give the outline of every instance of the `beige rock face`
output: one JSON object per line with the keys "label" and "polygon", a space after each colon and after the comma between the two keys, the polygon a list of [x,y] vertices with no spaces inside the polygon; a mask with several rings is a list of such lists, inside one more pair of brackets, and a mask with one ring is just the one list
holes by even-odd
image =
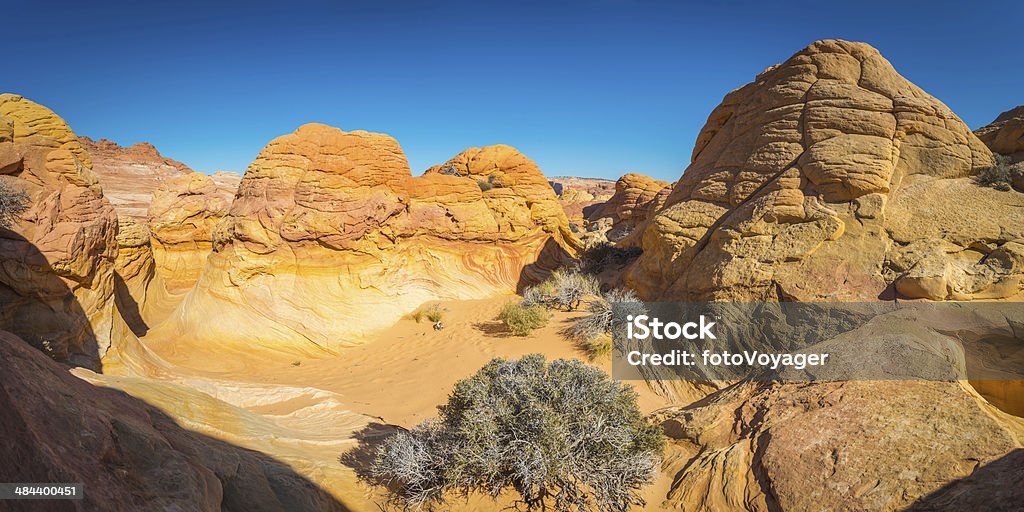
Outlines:
{"label": "beige rock face", "polygon": [[195,284],[212,248],[214,228],[226,216],[232,202],[227,197],[227,187],[217,185],[213,177],[197,172],[193,172],[164,182],[154,193],[149,210],[148,222],[152,236],[152,250],[158,272],[170,291],[186,291]]}
{"label": "beige rock face", "polygon": [[[179,308],[171,324],[177,335],[242,347],[262,346],[292,351],[317,352],[361,342],[363,335],[383,328],[426,301],[443,298],[477,298],[510,291],[541,274],[579,246],[552,190],[534,163],[513,148],[504,145],[470,149],[421,177],[413,177],[398,143],[389,136],[360,131],[348,132],[312,123],[270,142],[248,169],[229,212],[214,234],[213,251],[195,288]],[[485,191],[479,182],[490,180],[497,185]],[[219,322],[207,322],[211,314],[217,314]]]}
{"label": "beige rock face", "polygon": [[[690,510],[836,510],[904,510],[918,502],[927,502],[928,497],[979,472],[979,482],[993,489],[1007,489],[1006,501],[990,501],[996,493],[967,493],[958,497],[965,508],[1012,510],[1000,507],[1019,502],[1020,438],[1023,432],[1020,421],[996,411],[959,384],[942,382],[859,381],[810,385],[796,384],[746,383],[718,393],[696,406],[665,410],[656,415],[681,456],[668,471],[679,471],[663,507]],[[1006,470],[993,472],[985,468],[1000,466],[1008,456],[1017,458]]]}
{"label": "beige rock face", "polygon": [[639,229],[643,228],[648,220],[664,202],[670,191],[670,183],[657,180],[641,174],[630,173],[623,176],[616,182],[614,195],[604,204],[596,215],[596,218],[608,218],[612,220],[612,228],[607,234],[608,241],[618,242],[628,238],[640,238],[630,236]]}
{"label": "beige rock face", "polygon": [[[187,430],[160,410],[122,392],[96,387],[77,377],[9,333],[0,331],[0,409],[0,427],[5,464],[0,465],[0,480],[49,482],[58,476],[67,481],[85,483],[85,498],[70,509],[134,512],[141,510],[195,510],[342,511],[348,508],[279,460]],[[213,398],[196,392],[189,403],[199,408]],[[219,414],[225,428],[248,418]],[[81,377],[103,379],[90,372],[78,370]],[[169,387],[154,381],[147,384],[154,389]],[[131,385],[132,379],[123,379],[125,388]],[[175,401],[183,402],[180,393]]]}
{"label": "beige rock face", "polygon": [[0,96],[0,178],[13,187],[27,192],[33,203],[20,222],[0,236],[0,300],[4,305],[0,314],[0,329],[10,330],[61,359],[93,367],[109,345],[110,313],[114,285],[112,271],[117,251],[117,218],[91,169],[91,158],[66,123],[49,109],[16,95],[4,94]]}
{"label": "beige rock face", "polygon": [[94,141],[88,137],[81,136],[79,140],[92,159],[94,172],[103,186],[105,195],[120,215],[139,220],[145,220],[154,190],[163,182],[193,172],[188,167],[180,162],[162,156],[153,145],[146,143],[137,143],[126,148],[106,139]]}
{"label": "beige rock face", "polygon": [[1024,106],[1020,106],[1003,113],[991,123],[975,131],[976,135],[987,145],[992,152],[1007,155],[1014,155],[1014,160],[1024,160]]}
{"label": "beige rock face", "polygon": [[[871,46],[843,41],[819,41],[727,96],[710,117],[696,143],[692,162],[643,232],[643,253],[626,278],[645,297],[666,300],[872,300],[897,297],[964,300],[1020,298],[1021,290],[1024,194],[978,186],[971,177],[992,163],[992,154],[950,110],[903,78]],[[656,414],[674,441],[664,471],[675,476],[662,507],[689,510],[897,510],[955,504],[952,509],[986,508],[985,493],[960,492],[979,485],[992,489],[1018,487],[1024,422],[1004,411],[1019,411],[1019,401],[1007,398],[1020,383],[1003,380],[975,388],[966,382],[887,381],[735,383],[688,406],[668,408]],[[890,323],[873,324],[832,342],[832,352],[862,350],[897,340],[917,350],[946,354],[964,349],[955,336],[919,329],[912,317]],[[1006,503],[1018,503],[1021,496],[1010,492]]]}
{"label": "beige rock face", "polygon": [[896,293],[906,297],[936,299],[1006,298],[1020,295],[1024,263],[1024,195],[979,187],[970,177],[992,164],[992,154],[947,107],[899,75],[876,50],[865,44],[831,40],[816,42],[780,65],[770,68],[749,84],[729,94],[711,114],[696,143],[692,162],[642,236],[643,254],[626,277],[629,283],[649,299],[726,299],[869,300]]}
{"label": "beige rock face", "polygon": [[150,232],[146,225],[139,223],[128,217],[118,217],[119,227],[117,238],[118,252],[114,269],[115,296],[115,313],[111,337],[114,342],[127,335],[119,332],[119,324],[121,320],[134,336],[141,337],[148,333],[150,327],[157,324],[168,316],[181,297],[169,292],[162,276],[158,275],[152,249]]}

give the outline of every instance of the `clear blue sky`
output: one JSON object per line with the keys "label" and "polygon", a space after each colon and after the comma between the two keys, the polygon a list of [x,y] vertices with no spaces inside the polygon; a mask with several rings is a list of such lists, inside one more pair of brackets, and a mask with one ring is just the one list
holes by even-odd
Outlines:
{"label": "clear blue sky", "polygon": [[200,171],[243,170],[269,140],[308,122],[389,133],[402,144],[415,174],[469,147],[503,142],[517,147],[537,162],[547,175],[576,175],[614,178],[630,170],[674,181],[686,166],[696,134],[723,95],[817,39],[832,38],[866,41],[879,48],[904,76],[943,100],[974,129],[1024,100],[1024,54],[1020,35],[1024,2],[842,2],[641,2],[602,0],[576,3],[538,2],[313,2],[245,3],[175,2],[25,2],[5,4],[0,91],[20,93],[57,111],[80,134],[126,144],[144,140]]}

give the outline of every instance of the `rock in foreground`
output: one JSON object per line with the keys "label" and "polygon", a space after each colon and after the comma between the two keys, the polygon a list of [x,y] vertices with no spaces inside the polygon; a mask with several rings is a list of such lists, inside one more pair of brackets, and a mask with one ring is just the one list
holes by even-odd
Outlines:
{"label": "rock in foreground", "polygon": [[92,171],[91,158],[65,121],[48,109],[17,95],[3,93],[0,97],[0,179],[15,189],[27,192],[32,206],[10,230],[0,230],[0,304],[0,329],[10,330],[59,359],[95,368],[110,342],[114,260],[117,254],[117,217]]}
{"label": "rock in foreground", "polygon": [[5,462],[0,468],[0,480],[7,482],[83,482],[85,499],[78,501],[14,501],[15,510],[102,510],[106,511],[173,510],[214,511],[233,510],[300,511],[342,511],[347,509],[313,483],[300,476],[284,464],[258,452],[246,450],[184,429],[161,411],[119,391],[97,387],[75,377],[63,367],[12,335],[0,330],[0,406],[5,411],[0,417],[1,444]]}

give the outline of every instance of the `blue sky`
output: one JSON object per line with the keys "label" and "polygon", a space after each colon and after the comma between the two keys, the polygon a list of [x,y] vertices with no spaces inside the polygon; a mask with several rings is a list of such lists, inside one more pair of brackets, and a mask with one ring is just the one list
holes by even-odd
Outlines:
{"label": "blue sky", "polygon": [[229,2],[41,2],[24,1],[6,6],[0,91],[20,93],[57,111],[79,135],[108,138],[125,145],[148,140],[164,153],[202,171],[243,170],[269,140],[308,122],[389,133],[402,144],[415,174],[469,147],[500,143],[513,145],[535,160],[547,175],[573,175],[615,178],[630,170],[674,181],[686,167],[696,134],[724,94],[819,38],[863,40],[879,48],[902,74],[943,101],[973,128],[986,124],[999,113],[1024,102],[1024,56],[1019,35],[1024,2],[820,2],[643,2],[599,0],[588,2]]}

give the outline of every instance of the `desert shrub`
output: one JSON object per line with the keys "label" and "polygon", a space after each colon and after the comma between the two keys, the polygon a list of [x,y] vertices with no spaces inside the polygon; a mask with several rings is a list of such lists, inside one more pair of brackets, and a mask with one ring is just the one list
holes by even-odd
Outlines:
{"label": "desert shrub", "polygon": [[490,183],[490,182],[482,180],[477,180],[478,185],[481,191],[486,191],[490,190],[495,187]]}
{"label": "desert shrub", "polygon": [[1011,183],[1012,179],[1009,159],[1003,155],[995,154],[992,166],[983,170],[975,177],[975,181],[980,185],[990,187],[1002,191],[1007,191],[1011,189]]}
{"label": "desert shrub", "polygon": [[504,188],[505,186],[504,182],[502,181],[500,177],[495,174],[490,174],[487,181],[493,188]]}
{"label": "desert shrub", "polygon": [[552,273],[550,279],[555,290],[555,303],[568,311],[576,311],[585,297],[599,293],[600,287],[598,282],[593,276],[582,273],[577,270],[559,270]]}
{"label": "desert shrub", "polygon": [[450,164],[445,164],[437,171],[441,174],[461,177],[462,175],[458,170],[455,164]]}
{"label": "desert shrub", "polygon": [[576,311],[585,297],[599,293],[599,282],[592,276],[584,274],[575,269],[561,269],[553,272],[549,278],[540,284],[526,289],[523,293],[523,304],[527,306],[539,305],[549,308],[560,307],[567,311]]}
{"label": "desert shrub", "polygon": [[[645,305],[639,300],[633,291],[616,289],[587,302],[587,309],[590,314],[575,320],[563,333],[574,341],[593,359],[604,357],[611,353],[613,337],[618,329],[625,327],[624,320],[628,315],[641,315],[647,312]],[[613,304],[617,305],[619,316],[614,316]]]}
{"label": "desert shrub", "polygon": [[523,303],[510,302],[505,304],[499,314],[499,318],[512,333],[517,336],[527,336],[534,330],[544,326],[548,320],[548,312],[542,305],[527,305]]}
{"label": "desert shrub", "polygon": [[446,498],[478,492],[496,497],[511,487],[522,497],[515,508],[529,510],[624,512],[634,505],[644,506],[639,490],[653,481],[665,442],[661,428],[647,423],[640,413],[633,388],[611,380],[605,372],[576,360],[558,360],[548,363],[539,353],[512,361],[494,359],[473,376],[457,383],[446,405],[439,406],[439,417],[387,439],[379,448],[369,476],[374,482],[388,487],[390,497],[400,506],[415,509],[445,509]]}
{"label": "desert shrub", "polygon": [[441,321],[443,317],[443,310],[439,305],[435,304],[430,306],[425,310],[424,314],[430,322],[435,323]]}
{"label": "desert shrub", "polygon": [[526,288],[523,293],[522,305],[529,306],[540,305],[546,307],[552,307],[554,303],[554,297],[556,290],[553,282],[549,279],[537,285]]}
{"label": "desert shrub", "polygon": [[589,245],[584,249],[580,256],[580,268],[584,273],[594,275],[599,274],[606,269],[612,267],[620,267],[630,262],[638,257],[643,252],[638,248],[625,248],[619,247],[607,241],[600,241]]}
{"label": "desert shrub", "polygon": [[22,215],[28,210],[31,204],[30,198],[25,191],[19,190],[5,182],[0,181],[0,228],[6,229],[11,227],[20,220]]}
{"label": "desert shrub", "polygon": [[425,313],[422,309],[418,309],[413,312],[408,316],[417,323],[421,323],[425,315]]}

